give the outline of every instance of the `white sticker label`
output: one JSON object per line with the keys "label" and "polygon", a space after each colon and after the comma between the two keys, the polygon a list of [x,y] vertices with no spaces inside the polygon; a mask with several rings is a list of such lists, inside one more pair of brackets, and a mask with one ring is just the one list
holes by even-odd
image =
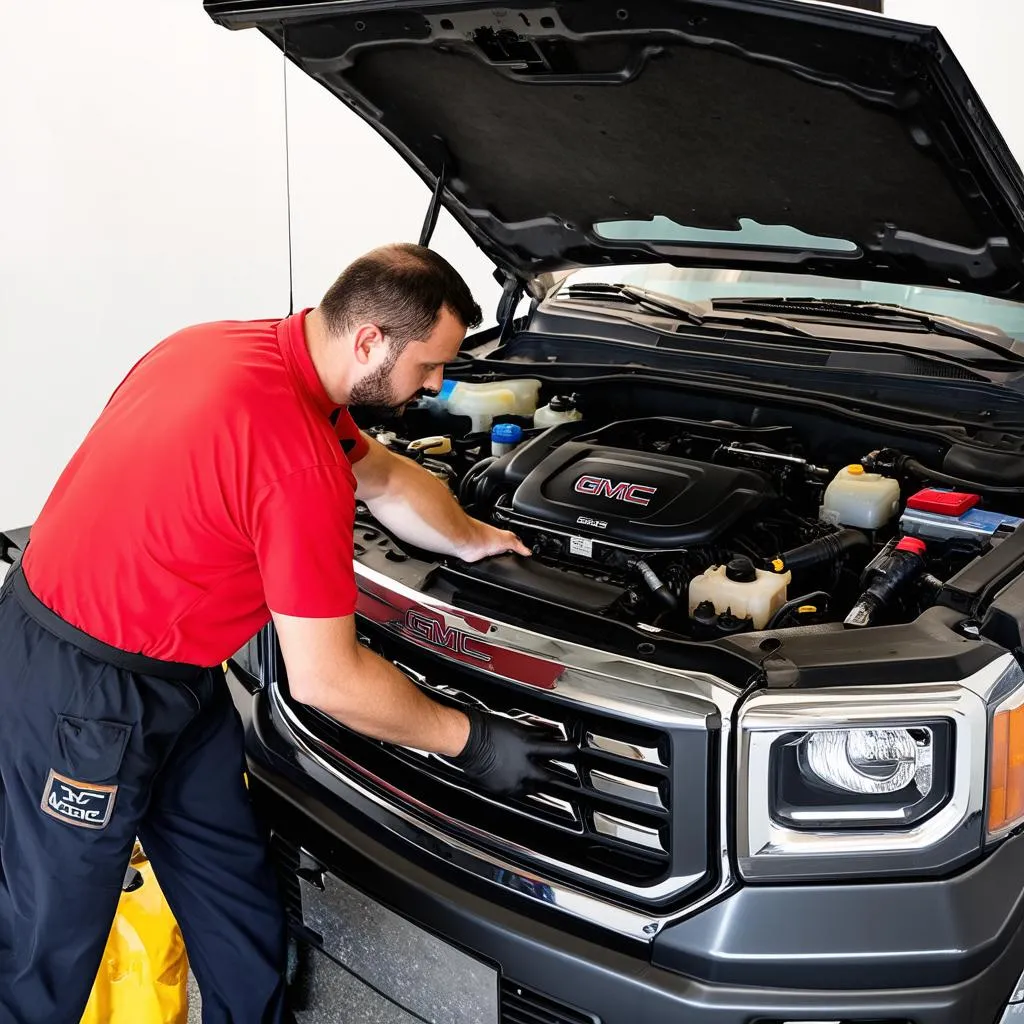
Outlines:
{"label": "white sticker label", "polygon": [[589,558],[593,558],[593,541],[587,538],[572,536],[570,539],[570,554]]}

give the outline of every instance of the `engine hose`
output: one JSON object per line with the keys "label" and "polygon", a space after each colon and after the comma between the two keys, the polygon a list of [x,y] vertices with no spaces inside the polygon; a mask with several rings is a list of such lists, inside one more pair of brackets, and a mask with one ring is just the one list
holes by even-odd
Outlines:
{"label": "engine hose", "polygon": [[670,610],[675,610],[678,603],[675,597],[665,584],[644,560],[638,559],[633,564],[634,568],[639,571],[645,583],[652,593],[665,603]]}
{"label": "engine hose", "polygon": [[765,631],[777,628],[787,615],[796,609],[822,599],[827,604],[831,596],[825,591],[818,590],[788,601],[775,612],[764,627]]}
{"label": "engine hose", "polygon": [[492,463],[496,461],[495,456],[488,456],[473,465],[463,477],[459,490],[460,501],[464,504],[478,504],[481,500],[481,489],[486,471]]}
{"label": "engine hose", "polygon": [[943,581],[934,576],[933,574],[925,572],[921,576],[919,580],[919,585],[929,599],[936,601],[945,585]]}
{"label": "engine hose", "polygon": [[999,494],[1012,495],[1018,498],[1021,496],[1021,488],[1017,486],[987,485],[930,469],[913,457],[907,457],[903,463],[901,468],[917,477],[956,488],[965,488],[973,492],[980,492],[984,494]]}
{"label": "engine hose", "polygon": [[869,547],[869,541],[865,534],[857,530],[846,528],[833,534],[827,535],[783,553],[771,562],[771,568],[777,572],[799,572],[824,563],[836,563],[856,549]]}

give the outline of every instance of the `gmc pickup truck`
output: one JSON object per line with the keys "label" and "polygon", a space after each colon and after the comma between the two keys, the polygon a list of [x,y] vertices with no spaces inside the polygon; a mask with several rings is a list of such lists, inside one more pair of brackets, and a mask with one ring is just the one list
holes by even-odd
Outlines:
{"label": "gmc pickup truck", "polygon": [[1024,177],[939,32],[829,5],[768,0],[525,0],[513,3],[356,0],[205,0],[220,26],[256,29],[395,148],[424,181],[425,241],[443,205],[491,260],[503,289],[496,327],[470,336],[440,395],[425,395],[395,419],[356,410],[361,428],[446,481],[469,512],[516,531],[534,552],[468,565],[402,544],[360,508],[354,552],[361,638],[437,699],[510,717],[573,741],[577,755],[552,765],[552,781],[503,801],[475,789],[446,760],[366,739],[294,698],[270,627],[230,662],[230,682],[248,729],[251,790],[270,826],[296,942],[319,950],[377,1003],[377,1020],[447,1024],[985,1024],[1024,1020],[1024,670]]}

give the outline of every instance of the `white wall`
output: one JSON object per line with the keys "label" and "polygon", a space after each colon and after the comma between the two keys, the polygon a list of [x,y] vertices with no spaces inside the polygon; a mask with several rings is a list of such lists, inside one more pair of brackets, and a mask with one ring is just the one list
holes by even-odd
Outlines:
{"label": "white wall", "polygon": [[[225,32],[207,19],[198,0],[0,0],[0,352],[4,384],[0,393],[0,527],[32,521],[59,471],[126,370],[151,345],[179,326],[207,319],[283,315],[288,304],[281,56],[258,32]],[[429,196],[425,187],[373,133],[303,75],[289,75],[296,305],[312,305],[346,262],[375,244],[417,237]],[[940,24],[1018,156],[1024,158],[1024,121],[1012,80],[1018,70],[1012,48],[1022,26],[1017,0],[885,0],[890,15]],[[433,244],[463,271],[488,314],[498,295],[485,260],[448,217],[442,217]]]}
{"label": "white wall", "polygon": [[[61,469],[128,368],[161,337],[184,325],[205,320],[285,315],[288,301],[281,54],[256,31],[228,32],[209,21],[199,0],[0,0],[0,350],[3,384],[0,394],[0,528],[32,521]],[[377,244],[417,238],[431,193],[378,136],[304,75],[292,70],[289,81],[296,308],[315,304],[346,262]],[[433,245],[463,271],[488,315],[499,294],[487,261],[446,214],[440,219]]]}

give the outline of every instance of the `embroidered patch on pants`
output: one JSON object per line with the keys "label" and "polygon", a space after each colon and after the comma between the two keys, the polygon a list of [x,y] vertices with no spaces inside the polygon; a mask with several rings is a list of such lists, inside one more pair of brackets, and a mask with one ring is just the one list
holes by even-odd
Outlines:
{"label": "embroidered patch on pants", "polygon": [[96,829],[104,829],[111,818],[118,786],[114,785],[100,785],[76,781],[51,770],[48,777],[40,808],[54,818],[77,827]]}

